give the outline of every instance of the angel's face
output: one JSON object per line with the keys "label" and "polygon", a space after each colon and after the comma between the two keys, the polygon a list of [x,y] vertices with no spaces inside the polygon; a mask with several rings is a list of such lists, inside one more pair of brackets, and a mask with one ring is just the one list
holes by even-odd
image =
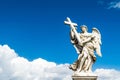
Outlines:
{"label": "angel's face", "polygon": [[88,30],[84,27],[81,28],[82,32],[86,32]]}

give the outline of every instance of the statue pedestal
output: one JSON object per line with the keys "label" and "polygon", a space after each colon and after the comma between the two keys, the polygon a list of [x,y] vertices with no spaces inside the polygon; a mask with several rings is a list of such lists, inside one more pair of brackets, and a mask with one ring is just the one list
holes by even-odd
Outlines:
{"label": "statue pedestal", "polygon": [[85,73],[87,72],[79,72],[81,73],[77,72],[73,72],[75,73],[72,75],[72,80],[97,80],[97,75],[91,72]]}
{"label": "statue pedestal", "polygon": [[97,80],[97,76],[72,76],[72,80]]}

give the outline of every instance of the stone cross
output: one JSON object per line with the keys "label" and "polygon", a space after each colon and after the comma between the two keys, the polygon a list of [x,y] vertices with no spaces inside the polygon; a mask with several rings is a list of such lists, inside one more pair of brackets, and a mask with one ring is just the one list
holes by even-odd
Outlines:
{"label": "stone cross", "polygon": [[70,25],[72,27],[74,27],[79,26],[77,24],[72,22],[69,17],[67,17],[67,21],[64,21],[64,23]]}
{"label": "stone cross", "polygon": [[78,32],[77,32],[75,27],[78,26],[77,24],[72,22],[68,16],[66,21],[63,22],[68,25],[69,25],[71,29],[72,29],[74,33],[76,38],[77,38],[79,44],[81,44],[81,42]]}

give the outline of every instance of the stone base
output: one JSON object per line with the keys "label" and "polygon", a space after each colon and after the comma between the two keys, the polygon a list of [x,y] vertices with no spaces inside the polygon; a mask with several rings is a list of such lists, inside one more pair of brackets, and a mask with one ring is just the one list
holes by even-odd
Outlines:
{"label": "stone base", "polygon": [[97,76],[72,76],[72,80],[97,80]]}

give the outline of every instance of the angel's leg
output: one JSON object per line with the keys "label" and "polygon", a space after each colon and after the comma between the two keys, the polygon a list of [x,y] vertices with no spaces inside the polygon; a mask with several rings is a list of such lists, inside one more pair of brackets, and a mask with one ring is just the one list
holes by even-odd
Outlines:
{"label": "angel's leg", "polygon": [[86,71],[84,72],[88,71],[89,68],[92,61],[91,62],[91,58],[89,54],[88,59],[87,65],[86,65],[84,70]]}
{"label": "angel's leg", "polygon": [[90,64],[88,71],[88,72],[92,72],[92,70],[93,60]]}
{"label": "angel's leg", "polygon": [[84,64],[87,57],[87,50],[85,49],[84,48],[82,52],[83,56],[81,59],[79,67],[77,71],[80,72],[82,71],[83,65]]}

